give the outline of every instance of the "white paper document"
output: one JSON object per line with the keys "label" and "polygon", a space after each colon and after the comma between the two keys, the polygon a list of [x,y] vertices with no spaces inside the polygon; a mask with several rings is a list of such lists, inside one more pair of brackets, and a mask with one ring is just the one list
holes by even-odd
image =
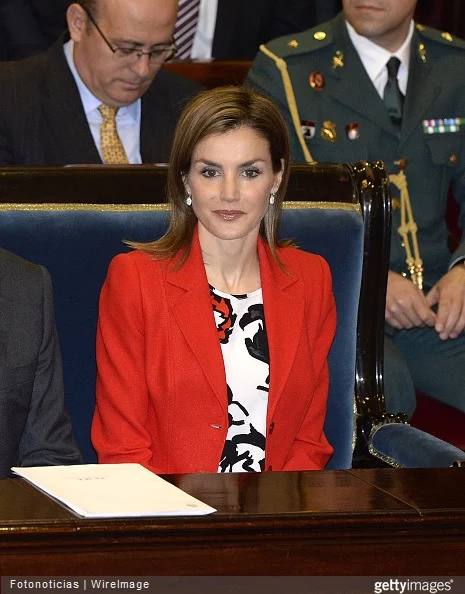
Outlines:
{"label": "white paper document", "polygon": [[132,463],[123,464],[98,464],[63,466],[29,467],[25,468],[13,467],[12,471],[49,495],[63,503],[79,515],[90,518],[121,517],[201,515],[210,514],[216,510],[186,493],[140,465]]}

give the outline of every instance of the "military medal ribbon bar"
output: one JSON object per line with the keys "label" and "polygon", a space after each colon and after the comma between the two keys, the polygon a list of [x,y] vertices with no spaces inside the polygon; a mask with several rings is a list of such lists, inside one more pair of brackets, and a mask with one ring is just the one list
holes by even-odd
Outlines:
{"label": "military medal ribbon bar", "polygon": [[465,124],[465,118],[457,117],[455,118],[431,119],[422,121],[424,135],[425,134],[438,134],[459,132],[464,128]]}

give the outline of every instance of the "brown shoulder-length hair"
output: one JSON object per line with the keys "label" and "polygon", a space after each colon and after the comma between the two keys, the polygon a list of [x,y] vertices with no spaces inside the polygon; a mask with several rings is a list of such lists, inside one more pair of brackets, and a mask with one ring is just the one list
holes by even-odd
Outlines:
{"label": "brown shoulder-length hair", "polygon": [[286,192],[289,175],[290,159],[290,143],[286,124],[276,104],[269,98],[253,90],[243,87],[228,86],[215,88],[200,93],[187,104],[180,117],[175,131],[167,175],[167,197],[171,207],[168,229],[164,236],[154,242],[142,243],[130,242],[130,246],[145,251],[157,259],[172,258],[180,254],[177,267],[182,266],[189,254],[197,218],[191,206],[187,206],[184,179],[190,169],[192,155],[198,143],[210,135],[226,133],[244,126],[253,129],[268,141],[274,174],[283,170],[282,181],[276,194],[274,204],[270,206],[261,223],[260,234],[269,245],[276,261],[281,265],[277,255],[276,246],[290,245],[291,241],[278,241],[278,234],[283,200]]}

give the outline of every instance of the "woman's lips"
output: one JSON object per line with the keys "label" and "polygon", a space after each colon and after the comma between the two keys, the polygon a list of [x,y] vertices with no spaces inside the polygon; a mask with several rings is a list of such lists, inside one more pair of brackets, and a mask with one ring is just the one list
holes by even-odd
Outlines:
{"label": "woman's lips", "polygon": [[243,211],[231,210],[217,210],[212,212],[224,220],[229,221],[235,220],[237,219],[244,214]]}

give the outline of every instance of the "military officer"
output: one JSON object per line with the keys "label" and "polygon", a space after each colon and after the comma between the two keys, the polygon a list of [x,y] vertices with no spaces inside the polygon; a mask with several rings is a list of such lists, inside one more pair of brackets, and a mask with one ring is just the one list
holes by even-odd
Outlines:
{"label": "military officer", "polygon": [[[286,117],[292,137],[293,160],[297,163],[312,161],[346,162],[383,160],[394,181],[400,186],[399,159],[407,163],[405,171],[409,192],[401,192],[393,185],[393,208],[393,229],[386,306],[385,387],[388,411],[412,414],[416,406],[415,390],[424,392],[465,412],[465,241],[450,255],[445,215],[449,185],[462,210],[461,223],[465,223],[465,42],[450,35],[413,23],[416,0],[343,0],[343,11],[331,21],[301,33],[276,39],[261,48],[248,75],[247,83],[277,100]],[[413,217],[399,232],[402,208],[407,208],[410,201]]]}

